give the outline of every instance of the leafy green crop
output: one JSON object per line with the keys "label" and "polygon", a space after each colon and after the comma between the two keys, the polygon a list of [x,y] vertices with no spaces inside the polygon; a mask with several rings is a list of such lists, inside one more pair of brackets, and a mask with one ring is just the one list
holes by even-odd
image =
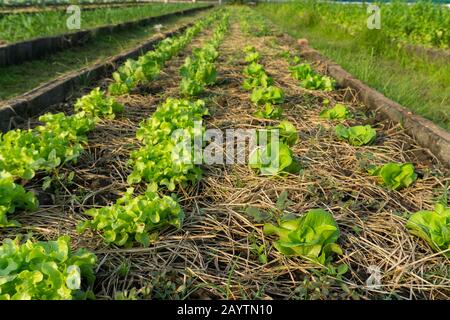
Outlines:
{"label": "leafy green crop", "polygon": [[20,185],[14,183],[13,176],[6,172],[0,172],[0,227],[7,227],[20,226],[18,222],[14,221],[8,221],[7,216],[8,213],[14,213],[16,208],[32,210],[37,208],[38,203],[37,200],[32,192],[26,192],[24,188]]}
{"label": "leafy green crop", "polygon": [[105,96],[105,92],[101,91],[100,88],[94,88],[89,94],[79,98],[75,104],[75,112],[83,111],[87,114],[92,116],[114,118],[115,114],[119,112],[123,112],[124,106],[116,102],[113,98]]}
{"label": "leafy green crop", "polygon": [[[273,129],[278,129],[279,138],[281,142],[289,146],[292,146],[296,144],[298,140],[298,134],[297,130],[294,125],[290,122],[286,120],[282,120],[277,126],[270,126],[263,130],[267,132],[267,141],[270,141],[271,137],[271,133]],[[258,134],[259,136],[262,130],[258,130]]]}
{"label": "leafy green crop", "polygon": [[91,228],[102,232],[103,237],[106,243],[113,243],[120,246],[132,246],[135,240],[145,246],[150,244],[151,237],[150,233],[161,229],[170,225],[180,229],[184,217],[184,213],[178,203],[172,197],[166,196],[161,197],[153,190],[151,185],[143,195],[133,197],[134,188],[129,188],[124,196],[118,200],[114,205],[97,209],[91,209],[85,212],[85,214],[93,217],[93,220],[89,220],[79,225],[78,231],[83,232],[86,228]]}
{"label": "leafy green crop", "polygon": [[262,118],[271,119],[279,119],[282,114],[282,108],[273,106],[276,104],[282,103],[284,100],[284,95],[282,90],[278,87],[272,86],[266,87],[258,87],[253,90],[250,98],[253,103],[260,107],[254,114],[254,116]]}
{"label": "leafy green crop", "polygon": [[273,83],[273,79],[267,75],[265,71],[263,66],[255,62],[251,62],[245,69],[244,67],[243,73],[246,77],[243,83],[242,87],[246,90],[250,90],[254,89],[258,87],[270,87]]}
{"label": "leafy green crop", "polygon": [[280,130],[279,132],[281,139],[281,141],[285,143],[290,146],[292,146],[296,144],[298,140],[298,133],[296,127],[290,122],[285,120],[280,122],[278,126],[274,127]]}
{"label": "leafy green crop", "polygon": [[180,72],[182,79],[180,85],[180,89],[183,94],[187,96],[194,96],[199,94],[203,92],[205,86],[214,84],[217,76],[217,72],[214,63],[204,60],[197,59],[193,60],[189,57],[187,57],[183,66],[181,67]]}
{"label": "leafy green crop", "polygon": [[252,91],[251,97],[251,101],[257,105],[276,104],[282,103],[284,100],[284,95],[282,89],[278,87],[274,86],[270,86],[266,87],[262,87],[256,88]]}
{"label": "leafy green crop", "polygon": [[246,90],[251,90],[258,87],[268,87],[272,85],[274,80],[265,73],[262,73],[261,75],[257,77],[253,77],[245,79],[242,85],[242,87]]}
{"label": "leafy green crop", "polygon": [[298,162],[294,158],[291,149],[286,144],[282,143],[276,144],[268,143],[266,146],[258,147],[250,154],[249,163],[249,167],[256,170],[263,175],[278,175],[284,173],[298,173],[300,169]]}
{"label": "leafy green crop", "polygon": [[267,104],[253,113],[254,116],[259,118],[266,119],[280,119],[282,116],[283,109],[280,107],[276,107],[270,104]]}
{"label": "leafy green crop", "polygon": [[19,244],[19,239],[5,239],[0,247],[0,300],[64,300],[76,298],[84,298],[88,295],[81,290],[84,279],[88,285],[92,285],[95,279],[93,269],[97,260],[96,256],[84,249],[80,249],[73,253],[70,248],[70,237],[63,236],[54,241],[43,241],[35,242],[28,240],[23,244]]}
{"label": "leafy green crop", "polygon": [[335,80],[334,80],[327,76],[323,76],[318,74],[311,74],[306,76],[306,78],[301,81],[300,84],[303,88],[314,90],[332,91],[334,88],[335,84]]}
{"label": "leafy green crop", "polygon": [[214,84],[217,76],[217,72],[214,63],[219,55],[217,48],[221,43],[228,28],[228,23],[229,15],[225,14],[221,19],[220,23],[214,31],[213,38],[201,48],[196,48],[194,49],[191,57],[187,57],[184,64],[180,69],[180,74],[182,78],[180,85],[180,91],[185,96],[195,96],[200,94],[204,91],[205,87]]}
{"label": "leafy green crop", "polygon": [[[197,135],[204,134],[201,132],[194,132],[194,121],[201,121],[203,116],[207,114],[208,112],[203,101],[199,100],[192,102],[182,99],[181,100],[169,98],[160,106],[159,106],[151,118],[142,123],[137,133],[137,138],[143,141],[144,145],[138,150],[132,153],[130,162],[133,166],[133,171],[128,178],[129,184],[137,183],[143,180],[165,186],[170,190],[174,190],[177,183],[184,184],[189,181],[193,182],[199,180],[202,171],[191,161],[194,153],[189,150],[190,161],[176,161],[180,159],[175,158],[173,152],[178,144],[187,140],[192,143]],[[173,131],[183,129],[185,133],[182,135],[172,136]]]}
{"label": "leafy green crop", "polygon": [[377,168],[372,168],[368,170],[371,175],[379,177],[382,184],[393,190],[398,190],[409,186],[418,178],[413,165],[409,163],[403,164],[389,163],[384,165]]}
{"label": "leafy green crop", "polygon": [[333,217],[330,213],[320,209],[312,209],[302,216],[296,219],[280,221],[278,226],[267,224],[264,225],[264,233],[267,235],[277,235],[280,239],[274,243],[275,248],[282,253],[286,255],[296,255],[304,257],[320,264],[324,265],[330,262],[332,253],[342,254],[342,250],[336,242],[340,234],[339,228]]}
{"label": "leafy green crop", "polygon": [[411,215],[407,222],[406,226],[410,231],[413,234],[427,241],[432,248],[438,252],[448,250],[443,254],[450,259],[450,208],[438,203],[435,207],[434,211],[419,211]]}
{"label": "leafy green crop", "polygon": [[244,60],[248,63],[258,62],[261,57],[259,53],[255,51],[253,52],[249,52],[246,56]]}
{"label": "leafy green crop", "polygon": [[294,66],[289,67],[290,73],[291,71],[291,76],[295,79],[300,80],[300,85],[304,88],[313,90],[317,90],[332,91],[335,84],[334,80],[327,76],[323,76],[314,72],[310,64],[306,63],[302,63]]}
{"label": "leafy green crop", "polygon": [[114,82],[109,86],[108,91],[110,95],[122,95],[128,93],[136,88],[141,83],[146,83],[156,78],[159,74],[165,63],[184,48],[201,30],[212,23],[217,17],[217,13],[195,23],[192,27],[188,28],[182,35],[164,39],[156,46],[155,50],[148,52],[137,60],[129,59],[113,73]]}
{"label": "leafy green crop", "polygon": [[289,69],[291,73],[291,75],[294,79],[301,80],[305,79],[308,75],[312,74],[313,72],[311,65],[307,63],[302,63],[297,65],[289,67]]}
{"label": "leafy green crop", "polygon": [[256,62],[253,62],[251,63],[243,69],[243,72],[244,76],[249,77],[257,77],[261,75],[263,73],[265,73],[264,67],[260,64]]}
{"label": "leafy green crop", "polygon": [[348,119],[352,117],[352,115],[344,105],[338,103],[332,108],[324,110],[320,113],[320,117],[324,119],[335,120],[343,120]]}
{"label": "leafy green crop", "polygon": [[370,144],[374,142],[376,138],[376,132],[370,125],[360,126],[355,126],[347,128],[343,124],[338,124],[335,129],[336,135],[339,139],[348,141],[352,145],[356,146],[360,146]]}
{"label": "leafy green crop", "polygon": [[76,160],[82,152],[86,137],[87,132],[93,129],[95,123],[95,119],[86,115],[84,111],[70,116],[67,116],[62,113],[52,114],[45,114],[38,119],[46,125],[38,126],[32,130],[12,130],[0,136],[0,171],[6,171],[10,173],[14,176],[29,180],[34,177],[36,170],[50,170],[58,166],[62,163]]}
{"label": "leafy green crop", "polygon": [[1,136],[0,132],[0,171],[5,171],[10,173],[15,176],[25,179],[31,179],[34,175],[36,170],[38,170],[42,161],[39,161],[39,152],[35,146],[39,143],[39,140],[31,130],[11,130]]}

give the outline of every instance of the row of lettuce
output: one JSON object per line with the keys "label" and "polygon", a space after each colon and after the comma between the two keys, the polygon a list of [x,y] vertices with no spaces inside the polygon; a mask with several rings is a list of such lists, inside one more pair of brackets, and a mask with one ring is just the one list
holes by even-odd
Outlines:
{"label": "row of lettuce", "polygon": [[[149,245],[151,232],[167,225],[181,226],[183,218],[183,211],[174,196],[158,195],[157,185],[166,185],[172,191],[177,183],[183,183],[200,178],[199,168],[175,168],[167,155],[171,145],[166,143],[171,131],[181,128],[191,130],[193,122],[199,120],[207,111],[202,100],[192,102],[186,99],[168,99],[155,111],[154,116],[142,123],[137,136],[143,143],[142,148],[133,153],[129,163],[138,171],[140,167],[139,156],[154,156],[158,159],[145,159],[146,168],[158,164],[157,172],[163,175],[148,184],[145,194],[135,195],[132,186],[113,206],[89,210],[85,214],[94,218],[80,224],[77,229],[81,232],[88,228],[99,230],[106,243],[129,246],[136,241],[145,245]],[[74,115],[67,116],[62,113],[43,115],[39,120],[45,124],[29,130],[12,130],[0,137],[0,166],[1,170],[0,191],[0,214],[2,226],[19,226],[18,221],[8,221],[6,214],[13,213],[16,208],[35,209],[37,205],[36,197],[18,184],[17,180],[25,182],[33,178],[37,171],[49,172],[62,164],[75,161],[80,155],[87,140],[87,135],[103,117],[113,118],[115,113],[123,110],[123,106],[97,88],[76,102]],[[0,299],[67,299],[93,297],[92,292],[85,290],[95,279],[93,270],[98,258],[86,249],[80,249],[74,252],[70,249],[70,237],[64,236],[54,241],[35,241],[31,238],[21,245],[21,239],[5,239],[0,247]],[[208,17],[197,22],[180,36],[165,39],[152,51],[135,61],[129,60],[114,74],[115,83],[109,87],[110,95],[128,93],[140,84],[154,79],[166,62],[188,44],[199,32],[219,19],[220,21],[208,48],[209,53],[216,49],[223,37],[228,25],[228,14],[217,11]],[[139,181],[134,173],[129,179],[130,185]],[[204,63],[213,63],[213,59],[209,54]],[[125,79],[122,75],[126,69],[129,76]],[[166,184],[167,176],[172,183]],[[144,181],[151,176],[144,176]]]}
{"label": "row of lettuce", "polygon": [[[298,136],[295,126],[288,121],[282,119],[284,110],[279,106],[283,101],[283,90],[274,85],[274,81],[266,72],[260,63],[261,55],[254,47],[250,46],[243,49],[246,53],[245,60],[248,64],[243,71],[245,79],[242,85],[243,89],[251,91],[250,98],[258,110],[253,115],[263,120],[280,120],[278,126],[268,125],[263,131],[278,129],[280,140],[276,147],[272,147],[270,142],[256,149],[250,156],[250,167],[265,175],[283,175],[298,172],[301,167],[295,158],[290,148],[298,142]],[[310,260],[325,264],[329,263],[333,252],[340,254],[342,251],[336,243],[339,237],[339,229],[337,224],[330,213],[321,209],[315,209],[308,212],[299,218],[287,220],[279,219],[279,225],[265,224],[264,233],[268,235],[275,234],[280,238],[274,245],[280,252],[289,255],[300,255]],[[411,233],[420,237],[429,243],[432,248],[450,258],[450,233],[448,232],[450,224],[450,208],[444,206],[447,202],[445,196],[444,203],[437,203],[433,211],[424,210],[411,214],[407,222],[406,226]],[[369,165],[367,169],[369,174],[377,177],[379,182],[390,190],[398,190],[409,187],[418,177],[414,167],[411,163],[388,163],[381,166]],[[329,91],[333,90],[335,83],[333,79],[318,74],[313,71],[311,65],[307,63],[300,63],[299,56],[291,56],[288,50],[281,54],[286,58],[290,65],[289,70],[292,77],[299,81],[299,85],[305,89]],[[373,144],[376,140],[376,130],[369,125],[348,126],[338,123],[335,127],[335,134],[337,139],[345,141],[356,147]],[[336,104],[330,108],[329,100],[325,99],[324,104],[325,108],[321,111],[320,118],[335,122],[342,122],[355,116],[343,104]],[[241,25],[244,32],[256,36],[262,36],[267,35],[265,21],[256,19],[260,25],[253,24],[251,30],[246,22],[249,18],[241,17]]]}
{"label": "row of lettuce", "polygon": [[[93,217],[80,225],[79,232],[90,228],[100,232],[106,243],[121,246],[131,246],[136,243],[148,246],[159,230],[167,226],[181,227],[184,216],[183,210],[177,200],[175,195],[159,197],[157,190],[163,190],[174,191],[177,186],[185,186],[197,182],[201,177],[202,170],[192,160],[194,153],[193,149],[177,148],[184,146],[185,138],[189,139],[189,144],[193,144],[196,136],[204,134],[205,129],[204,124],[196,131],[195,123],[201,123],[203,116],[207,115],[208,111],[203,100],[197,100],[191,99],[200,94],[202,90],[185,90],[185,83],[193,80],[196,85],[203,86],[212,85],[216,79],[210,74],[216,74],[216,69],[214,63],[218,56],[217,49],[227,31],[229,22],[229,14],[224,14],[213,33],[212,39],[199,48],[194,49],[191,57],[187,57],[184,64],[179,71],[182,77],[180,84],[180,93],[186,97],[179,99],[169,98],[157,108],[151,117],[143,121],[136,133],[136,137],[141,143],[141,147],[131,153],[129,164],[133,169],[127,180],[130,185],[144,182],[147,186],[147,190],[143,195],[133,196],[134,188],[129,188],[126,194],[113,205],[87,211],[86,214]],[[182,161],[183,156],[187,157],[189,161]],[[185,70],[189,65],[189,73]],[[179,154],[181,158],[173,157]]]}
{"label": "row of lettuce", "polygon": [[[16,221],[8,221],[7,214],[12,213],[17,209],[34,209],[37,205],[37,199],[32,193],[28,192],[19,184],[15,183],[18,179],[24,182],[33,179],[37,171],[50,172],[64,163],[75,162],[81,154],[87,141],[87,134],[94,129],[96,123],[102,118],[113,118],[115,114],[123,110],[123,106],[97,87],[87,95],[82,97],[75,103],[73,115],[57,114],[48,113],[40,117],[39,121],[44,124],[28,130],[17,129],[9,131],[0,136],[0,190],[0,226],[7,226],[18,225]],[[115,81],[108,89],[109,95],[115,95],[118,87],[128,86],[134,89],[138,83],[145,83],[155,78],[157,74],[149,72],[152,66],[157,65],[158,73],[165,63],[184,48],[201,30],[207,27],[216,20],[218,13],[216,12],[206,18],[198,21],[181,35],[164,39],[151,51],[139,58],[140,63],[129,58],[114,74]],[[129,76],[127,78],[123,77],[124,72]]]}
{"label": "row of lettuce", "polygon": [[[267,120],[281,120],[276,126],[268,125],[258,131],[257,135],[260,140],[257,148],[249,155],[249,166],[259,174],[271,176],[276,175],[297,174],[301,168],[291,149],[299,140],[297,130],[291,122],[282,119],[283,110],[280,105],[283,101],[283,90],[275,85],[273,80],[266,72],[263,65],[259,63],[261,55],[254,47],[249,46],[244,49],[246,53],[245,60],[248,64],[243,71],[245,79],[242,84],[242,89],[251,91],[250,100],[258,110],[253,114],[263,122]],[[278,219],[278,226],[270,223],[264,224],[263,230],[266,235],[276,235],[279,239],[274,242],[274,247],[283,254],[299,256],[322,265],[330,265],[333,253],[342,254],[342,250],[336,242],[339,237],[339,229],[337,224],[330,213],[322,209],[313,209],[299,217],[287,219]],[[271,136],[275,133],[277,129],[279,139],[272,140]],[[266,144],[263,137],[264,133],[271,135],[266,137]]]}

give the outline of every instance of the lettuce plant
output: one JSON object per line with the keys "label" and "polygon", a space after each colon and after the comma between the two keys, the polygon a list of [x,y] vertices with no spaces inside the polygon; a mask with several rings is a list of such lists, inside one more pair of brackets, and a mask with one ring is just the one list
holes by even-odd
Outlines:
{"label": "lettuce plant", "polygon": [[435,205],[434,211],[427,211],[425,210],[416,212],[410,216],[406,225],[410,232],[426,241],[433,249],[439,252],[447,250],[444,254],[446,257],[450,259],[450,208],[439,203]]}
{"label": "lettuce plant", "polygon": [[281,88],[274,86],[269,86],[267,87],[262,87],[256,88],[253,90],[250,98],[253,103],[257,105],[262,105],[271,104],[273,105],[282,103],[284,100],[284,94]]}
{"label": "lettuce plant", "polygon": [[389,163],[382,166],[374,168],[369,169],[369,173],[374,176],[378,177],[382,184],[393,190],[398,190],[409,186],[418,178],[413,165],[409,163],[403,164]]}
{"label": "lettuce plant", "polygon": [[352,117],[352,115],[346,107],[342,104],[337,103],[333,108],[332,108],[324,110],[320,113],[320,118],[324,119],[333,120],[343,120],[348,119]]}
{"label": "lettuce plant", "polygon": [[251,78],[255,77],[259,77],[261,74],[265,73],[264,67],[260,64],[256,62],[253,62],[244,68],[243,72],[244,76]]}
{"label": "lettuce plant", "polygon": [[360,126],[355,126],[347,128],[343,124],[338,124],[335,129],[336,135],[339,139],[348,141],[351,145],[356,146],[360,146],[370,144],[374,142],[376,138],[376,132],[370,125]]}
{"label": "lettuce plant", "polygon": [[252,90],[258,87],[268,87],[273,85],[273,79],[270,77],[265,73],[262,73],[258,76],[254,77],[250,77],[244,80],[242,86],[243,89],[248,90]]}
{"label": "lettuce plant", "polygon": [[138,62],[131,59],[128,59],[123,65],[119,67],[117,71],[114,72],[112,76],[115,82],[109,86],[109,93],[113,95],[121,95],[129,92],[135,89],[140,79],[137,75],[140,74],[136,71],[140,68],[140,64]]}
{"label": "lettuce plant", "polygon": [[259,53],[255,51],[253,52],[249,52],[245,57],[245,62],[249,63],[258,62],[260,58],[261,58]]}
{"label": "lettuce plant", "polygon": [[75,104],[75,112],[83,111],[87,114],[93,116],[101,117],[114,118],[115,114],[119,112],[123,112],[124,108],[121,104],[117,103],[113,98],[105,96],[105,92],[101,91],[100,88],[94,88],[89,94],[79,98]]}
{"label": "lettuce plant", "polygon": [[194,96],[199,94],[204,91],[205,86],[213,84],[215,81],[217,76],[217,72],[215,67],[213,63],[208,61],[199,59],[193,60],[189,57],[187,57],[184,64],[180,69],[180,73],[182,77],[180,85],[180,89],[183,94],[189,96]]}
{"label": "lettuce plant", "polygon": [[39,149],[35,146],[39,144],[39,140],[35,133],[31,130],[21,130],[17,129],[15,130],[11,130],[2,135],[0,132],[0,171],[5,171],[10,173],[14,176],[26,179],[30,179],[35,176],[35,171],[39,169],[42,162],[39,156]]}
{"label": "lettuce plant", "polygon": [[279,134],[282,142],[283,142],[289,146],[291,146],[295,145],[298,141],[298,133],[296,128],[291,122],[284,120],[279,123],[275,128],[279,129]]}
{"label": "lettuce plant", "polygon": [[249,167],[256,170],[263,175],[278,175],[284,173],[298,173],[300,166],[294,157],[290,148],[285,143],[279,143],[275,145],[268,143],[267,145],[256,148],[250,155],[249,160]]}
{"label": "lettuce plant", "polygon": [[93,129],[95,125],[95,119],[84,112],[80,112],[73,115],[67,116],[62,113],[52,114],[45,114],[38,119],[46,125],[36,127],[35,130],[39,139],[38,149],[40,158],[46,160],[40,169],[50,170],[58,166],[63,163],[74,161],[81,155],[84,146],[87,140],[87,133]]}
{"label": "lettuce plant", "polygon": [[7,227],[20,226],[18,222],[14,221],[8,221],[7,214],[14,213],[16,209],[25,209],[32,210],[37,208],[38,202],[35,196],[32,192],[28,192],[20,185],[14,183],[14,180],[12,175],[4,171],[0,173],[0,227]]}
{"label": "lettuce plant", "polygon": [[253,90],[251,96],[251,101],[259,107],[254,114],[255,117],[263,118],[268,119],[277,119],[281,118],[282,114],[282,107],[276,107],[275,105],[284,102],[284,95],[282,90],[278,87],[272,86],[267,87],[258,87]]}
{"label": "lettuce plant", "polygon": [[335,84],[334,80],[327,76],[323,76],[314,72],[310,64],[306,63],[302,63],[297,65],[289,67],[290,73],[291,71],[291,76],[295,79],[300,80],[300,86],[307,89],[316,90],[332,91]]}
{"label": "lettuce plant", "polygon": [[273,79],[267,75],[262,65],[255,62],[251,62],[244,70],[243,73],[246,78],[241,86],[246,90],[252,90],[259,87],[270,87],[273,83]]}
{"label": "lettuce plant", "polygon": [[301,64],[289,67],[290,72],[292,77],[297,80],[302,80],[306,78],[309,74],[313,73],[313,71],[311,65],[306,63],[303,63]]}
{"label": "lettuce plant", "polygon": [[277,235],[280,239],[274,242],[274,246],[277,250],[286,255],[290,255],[301,256],[318,263],[324,265],[330,262],[333,253],[342,254],[342,250],[336,242],[340,234],[339,228],[333,217],[330,213],[320,209],[308,210],[306,214],[296,219],[280,221],[278,226],[267,224],[264,225],[264,234],[269,235]]}
{"label": "lettuce plant", "polygon": [[119,246],[132,246],[135,241],[145,246],[149,246],[151,237],[150,233],[161,229],[168,226],[173,226],[180,229],[184,216],[184,214],[180,206],[174,198],[167,196],[161,197],[151,189],[155,187],[151,185],[144,194],[139,196],[133,197],[134,188],[129,188],[124,196],[118,200],[114,205],[97,209],[90,209],[84,213],[94,218],[92,220],[88,220],[78,226],[78,231],[83,233],[88,227],[101,232],[105,242],[109,244],[113,243]]}
{"label": "lettuce plant", "polygon": [[334,88],[335,84],[335,80],[327,76],[323,76],[318,74],[309,74],[311,75],[307,75],[305,79],[304,79],[300,82],[300,86],[306,89],[315,90],[332,91]]}
{"label": "lettuce plant", "polygon": [[[160,185],[165,186],[171,191],[175,189],[176,184],[184,184],[188,182],[195,182],[200,178],[202,170],[195,165],[193,161],[177,161],[180,159],[174,157],[174,151],[178,144],[186,141],[190,142],[192,147],[196,135],[200,135],[204,132],[194,132],[194,121],[202,121],[202,116],[206,115],[208,112],[202,99],[194,102],[182,99],[181,100],[168,98],[161,106],[159,106],[151,118],[143,122],[137,132],[137,138],[143,141],[144,145],[139,149],[133,152],[132,151],[130,163],[133,167],[133,171],[128,178],[128,183],[132,184],[138,183],[142,180]],[[183,135],[172,136],[172,132],[179,129],[185,130]],[[194,155],[194,150],[187,150],[190,160]]]}
{"label": "lettuce plant", "polygon": [[[286,120],[282,120],[277,126],[270,126],[266,127],[265,131],[267,132],[267,141],[270,141],[271,137],[271,133],[273,129],[277,129],[278,131],[279,138],[281,142],[289,146],[292,146],[296,144],[298,140],[298,134],[297,130],[294,125],[290,122]],[[258,135],[259,137],[261,131],[263,131],[264,130],[258,130]]]}
{"label": "lettuce plant", "polygon": [[37,170],[50,170],[58,166],[62,163],[76,160],[82,152],[84,143],[86,142],[86,134],[95,126],[95,119],[89,116],[84,112],[80,112],[73,115],[67,116],[62,113],[53,114],[49,113],[42,116],[38,119],[45,124],[38,126],[32,130],[12,130],[0,136],[0,171],[7,171],[15,177],[19,177],[28,180],[33,178]]}
{"label": "lettuce plant", "polygon": [[70,237],[63,236],[54,241],[40,241],[36,242],[29,240],[20,245],[19,239],[5,239],[0,247],[0,300],[65,300],[77,298],[84,298],[88,295],[81,288],[93,284],[95,278],[93,269],[97,260],[95,255],[84,249],[80,249],[73,253],[70,247]]}
{"label": "lettuce plant", "polygon": [[272,104],[267,104],[263,106],[258,108],[253,114],[255,117],[265,119],[280,119],[282,116],[283,109],[280,107],[273,106]]}
{"label": "lettuce plant", "polygon": [[180,85],[180,90],[183,95],[188,96],[194,96],[198,95],[204,91],[205,87],[214,84],[217,76],[217,72],[214,63],[219,54],[216,48],[218,47],[221,42],[228,27],[228,15],[224,15],[221,20],[218,26],[215,30],[212,39],[203,46],[204,47],[194,49],[191,57],[187,57],[184,64],[180,69],[180,74],[182,78]]}

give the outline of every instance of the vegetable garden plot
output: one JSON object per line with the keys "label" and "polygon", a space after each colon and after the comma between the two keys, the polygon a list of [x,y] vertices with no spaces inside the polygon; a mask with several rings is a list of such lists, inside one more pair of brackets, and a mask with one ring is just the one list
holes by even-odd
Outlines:
{"label": "vegetable garden plot", "polygon": [[[126,105],[123,116],[103,120],[89,137],[89,145],[77,165],[62,167],[52,175],[55,179],[43,196],[48,198],[37,212],[13,215],[23,224],[22,229],[3,229],[2,238],[31,230],[43,239],[53,239],[62,234],[70,234],[78,247],[87,248],[99,257],[94,292],[98,298],[233,298],[376,298],[389,296],[395,298],[448,298],[448,261],[444,255],[436,253],[425,243],[407,232],[404,212],[431,209],[446,188],[449,173],[394,124],[387,121],[377,121],[355,100],[351,104],[342,102],[343,90],[317,91],[300,88],[299,81],[291,76],[285,46],[270,33],[260,37],[244,34],[234,9],[230,29],[217,47],[219,57],[213,62],[218,72],[215,82],[205,86],[202,94],[193,96],[205,99],[210,115],[204,120],[208,129],[259,128],[281,125],[280,120],[286,120],[295,126],[299,139],[287,139],[286,143],[299,166],[295,173],[281,173],[274,176],[263,176],[246,165],[202,165],[203,175],[199,182],[176,187],[174,191],[185,215],[181,230],[174,228],[165,229],[157,236],[150,232],[150,247],[135,244],[131,248],[105,244],[101,232],[88,231],[78,236],[75,225],[89,217],[81,215],[86,209],[111,204],[129,188],[127,178],[131,171],[126,162],[138,147],[135,136],[140,120],[145,119],[169,97],[180,97],[182,80],[192,73],[178,71],[188,56],[195,57],[189,48],[182,56],[170,60],[159,77],[148,84],[141,84],[116,100]],[[337,228],[341,231],[336,243],[342,250],[341,255],[336,247],[325,257],[328,268],[320,266],[310,253],[302,252],[309,258],[288,256],[280,252],[283,245],[274,233],[280,232],[277,217],[294,218],[296,229],[315,228],[319,216],[324,218],[329,230],[334,229],[329,241],[334,242]],[[322,111],[337,104],[344,104],[354,118],[340,120],[347,126],[370,124],[376,131],[376,139],[372,145],[355,147],[335,136],[334,125]],[[366,171],[369,164],[380,165],[390,162],[412,162],[420,176],[413,184],[398,191],[391,191]],[[242,88],[245,79],[244,70],[256,60],[273,81],[270,85],[283,91],[283,95],[265,95],[252,99],[252,93]],[[278,119],[261,119],[261,113],[257,113],[261,99],[282,109]],[[205,48],[214,35],[208,30],[189,47]],[[41,179],[26,188],[40,190]],[[141,194],[146,190],[145,184],[137,184],[136,191]],[[246,59],[250,53],[243,50],[259,53],[259,58]],[[161,187],[160,195],[172,193]],[[318,66],[313,67],[318,72],[324,71]]]}

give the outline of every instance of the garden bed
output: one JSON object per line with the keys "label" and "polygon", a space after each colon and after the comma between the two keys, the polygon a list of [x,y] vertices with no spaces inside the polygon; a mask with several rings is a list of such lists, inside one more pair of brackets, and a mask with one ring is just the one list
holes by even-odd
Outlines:
{"label": "garden bed", "polygon": [[[38,194],[41,205],[35,212],[13,214],[23,227],[7,229],[0,234],[2,239],[32,232],[40,239],[51,240],[63,234],[72,236],[72,246],[87,248],[98,256],[97,277],[93,290],[99,299],[126,298],[182,299],[190,298],[259,299],[449,299],[450,286],[448,260],[444,255],[434,252],[425,242],[410,234],[406,228],[407,213],[432,208],[436,200],[448,191],[449,171],[396,122],[390,119],[377,117],[373,110],[363,104],[353,89],[344,86],[329,92],[303,89],[289,73],[289,65],[283,55],[286,51],[296,56],[297,48],[286,41],[286,37],[269,34],[257,36],[243,32],[237,16],[240,9],[233,9],[230,29],[218,49],[220,55],[216,63],[218,74],[217,82],[197,97],[205,100],[210,113],[203,121],[208,129],[262,129],[276,121],[256,118],[249,92],[242,88],[246,46],[253,46],[261,55],[260,61],[277,86],[283,89],[285,96],[282,106],[284,119],[293,123],[300,139],[291,148],[302,169],[298,173],[278,176],[261,176],[245,164],[201,165],[204,174],[198,183],[177,187],[174,191],[185,215],[181,229],[164,229],[148,247],[141,246],[123,247],[105,244],[99,232],[90,231],[80,234],[76,231],[77,224],[86,220],[85,210],[111,204],[125,193],[131,169],[127,162],[132,151],[142,146],[135,136],[141,121],[151,116],[157,106],[169,97],[180,98],[180,68],[185,58],[212,36],[211,30],[206,30],[179,55],[168,62],[159,78],[116,99],[125,105],[124,113],[113,119],[103,119],[89,135],[85,151],[76,163],[59,167],[50,188],[44,191],[42,187],[46,175],[41,173],[25,186]],[[342,274],[324,271],[323,267],[300,257],[286,256],[274,248],[273,238],[263,233],[263,223],[272,222],[284,215],[299,216],[313,208],[321,208],[332,214],[340,229],[339,244],[344,252],[334,258],[333,265],[346,264],[349,269]],[[371,124],[378,134],[373,145],[355,147],[336,138],[333,123],[319,117],[326,98],[331,105],[344,103],[354,115],[346,124]],[[417,181],[401,191],[389,191],[365,171],[367,163],[382,164],[387,162],[413,163],[418,175]],[[54,111],[72,112],[73,100],[52,107]],[[317,60],[312,66],[320,73],[327,73],[331,68]],[[23,128],[33,127],[38,123],[37,118],[30,118]],[[105,89],[112,81],[106,78],[98,84]],[[145,191],[145,183],[135,185],[138,192]],[[260,211],[260,216],[250,214],[249,207]],[[370,277],[379,278],[373,286],[367,282]],[[161,193],[171,193],[162,187]]]}

